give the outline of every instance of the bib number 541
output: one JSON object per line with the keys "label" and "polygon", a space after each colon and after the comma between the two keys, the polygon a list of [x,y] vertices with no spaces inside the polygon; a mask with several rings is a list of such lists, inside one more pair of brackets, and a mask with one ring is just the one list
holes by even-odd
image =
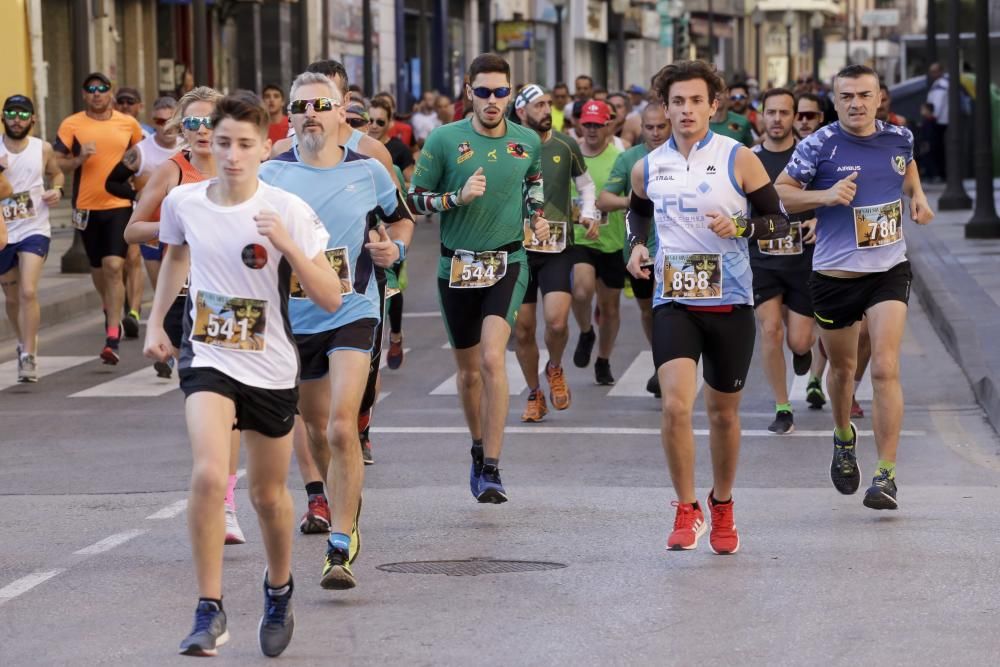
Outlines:
{"label": "bib number 541", "polygon": [[220,338],[231,339],[238,328],[240,339],[244,343],[248,338],[248,333],[249,323],[247,318],[236,320],[233,318],[221,317],[214,314],[210,314],[206,326],[206,334],[213,338]]}

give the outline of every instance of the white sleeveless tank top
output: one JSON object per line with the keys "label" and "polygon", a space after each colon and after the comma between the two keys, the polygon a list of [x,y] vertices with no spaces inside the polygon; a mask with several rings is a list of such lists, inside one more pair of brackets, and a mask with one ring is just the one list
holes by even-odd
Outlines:
{"label": "white sleeveless tank top", "polygon": [[44,189],[44,171],[43,140],[29,136],[27,147],[19,153],[14,153],[7,150],[5,144],[0,140],[0,156],[7,155],[7,168],[4,174],[13,187],[12,196],[0,202],[7,227],[9,244],[18,243],[30,236],[36,235],[51,236],[48,205],[41,199]]}
{"label": "white sleeveless tank top", "polygon": [[154,135],[150,135],[139,142],[136,146],[140,154],[140,167],[138,172],[136,172],[136,176],[140,176],[153,173],[157,168],[168,160],[180,150],[180,143],[175,144],[174,148],[164,148],[157,143]]}

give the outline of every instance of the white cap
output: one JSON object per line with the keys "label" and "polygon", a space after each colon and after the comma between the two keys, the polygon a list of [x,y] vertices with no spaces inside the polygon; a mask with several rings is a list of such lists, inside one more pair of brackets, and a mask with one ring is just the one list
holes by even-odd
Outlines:
{"label": "white cap", "polygon": [[538,84],[527,84],[516,97],[514,105],[515,109],[521,109],[529,104],[539,97],[545,94],[545,92]]}

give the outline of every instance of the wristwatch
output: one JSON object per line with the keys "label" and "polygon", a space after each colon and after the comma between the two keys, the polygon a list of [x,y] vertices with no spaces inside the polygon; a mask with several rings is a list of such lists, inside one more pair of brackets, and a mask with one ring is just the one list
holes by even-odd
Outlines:
{"label": "wristwatch", "polygon": [[396,245],[399,250],[399,257],[398,262],[401,262],[405,260],[406,251],[406,247],[404,243],[400,240],[393,240],[394,244]]}

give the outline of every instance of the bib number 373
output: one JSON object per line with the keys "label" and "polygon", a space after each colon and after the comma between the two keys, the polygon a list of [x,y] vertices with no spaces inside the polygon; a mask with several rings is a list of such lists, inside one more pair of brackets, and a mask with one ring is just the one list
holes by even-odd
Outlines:
{"label": "bib number 373", "polygon": [[889,203],[853,208],[857,248],[862,249],[875,248],[894,244],[903,240],[902,225],[902,203],[900,199]]}
{"label": "bib number 373", "polygon": [[664,259],[661,293],[662,297],[668,299],[714,299],[722,296],[722,254],[665,254]]}

